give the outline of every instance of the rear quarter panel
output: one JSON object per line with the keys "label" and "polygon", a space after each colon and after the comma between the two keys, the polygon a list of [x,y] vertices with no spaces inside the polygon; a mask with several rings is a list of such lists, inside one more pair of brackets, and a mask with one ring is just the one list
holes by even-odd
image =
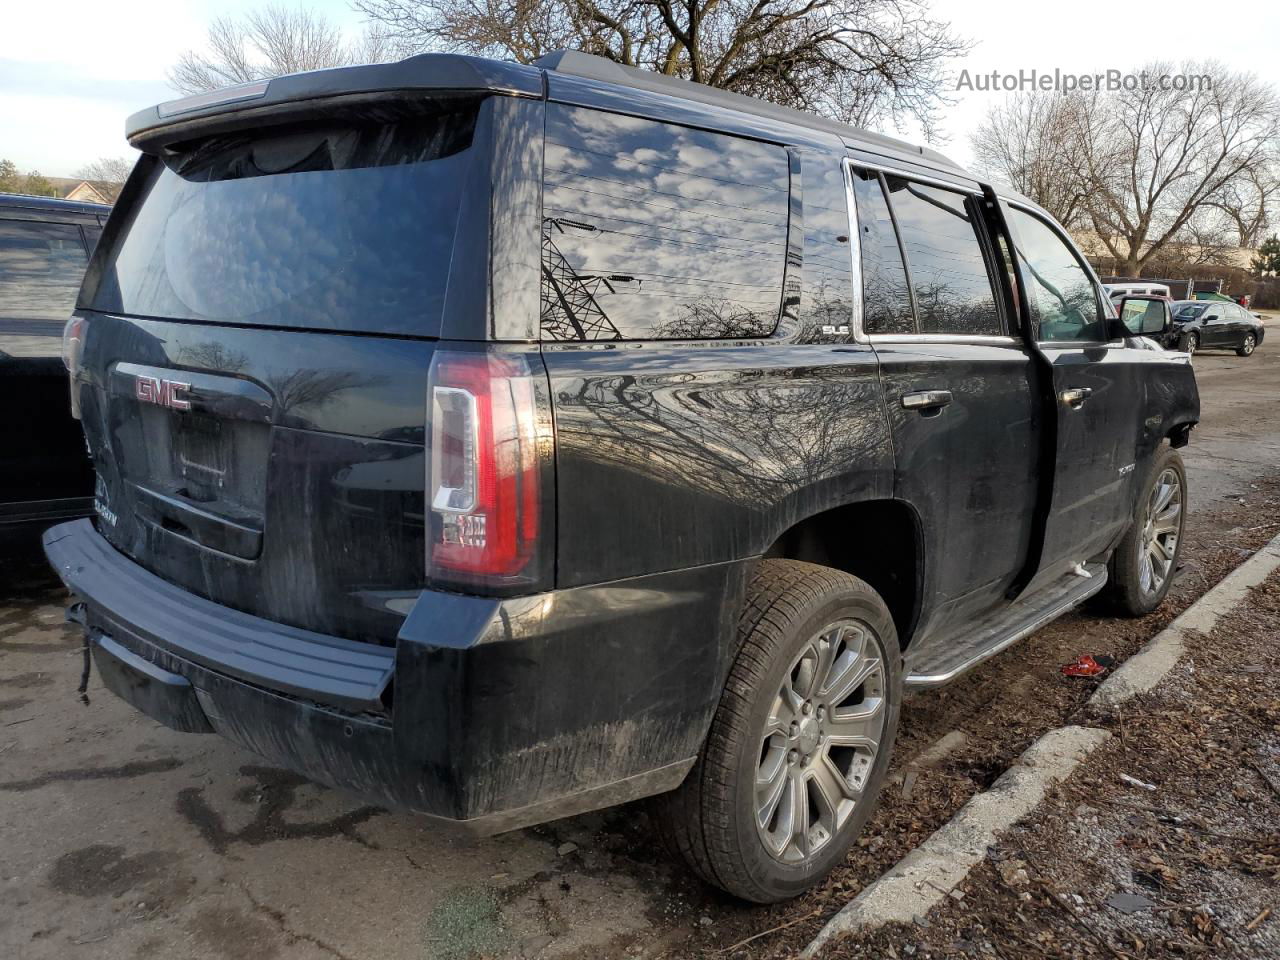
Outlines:
{"label": "rear quarter panel", "polygon": [[801,519],[842,504],[892,495],[892,456],[874,351],[859,345],[766,342],[733,344],[651,343],[606,346],[574,345],[543,346],[556,412],[558,462],[559,586],[571,586],[760,555],[782,532]]}

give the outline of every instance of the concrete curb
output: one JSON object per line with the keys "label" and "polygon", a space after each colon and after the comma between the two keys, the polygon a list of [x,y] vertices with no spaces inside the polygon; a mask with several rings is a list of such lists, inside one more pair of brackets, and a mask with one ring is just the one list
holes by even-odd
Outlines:
{"label": "concrete curb", "polygon": [[1247,595],[1248,590],[1262,582],[1280,566],[1280,536],[1277,536],[1202,596],[1135,654],[1114,671],[1097,689],[1088,702],[1090,708],[1105,710],[1116,706],[1139,694],[1151,690],[1169,673],[1183,653],[1186,635],[1191,632],[1206,634],[1211,632],[1220,617],[1233,608]]}
{"label": "concrete curb", "polygon": [[[1111,738],[1107,730],[1068,725],[1045,733],[988,790],[973,797],[951,820],[848,903],[820,931],[800,955],[801,960],[813,960],[832,938],[894,922],[908,923],[925,914],[951,892],[983,857],[998,834],[1035,809],[1053,784],[1067,777],[1091,751]],[[1105,710],[1157,686],[1182,656],[1188,632],[1209,633],[1221,617],[1280,566],[1280,534],[1190,606],[1099,686],[1087,706]]]}
{"label": "concrete curb", "polygon": [[832,937],[891,922],[909,923],[915,916],[922,916],[951,892],[983,858],[999,832],[1034,809],[1052,785],[1069,775],[1088,753],[1111,737],[1107,731],[1075,726],[1054,729],[1039,739],[987,790],[973,797],[958,814],[885,874],[870,885],[830,920],[800,955],[803,960],[811,960]]}

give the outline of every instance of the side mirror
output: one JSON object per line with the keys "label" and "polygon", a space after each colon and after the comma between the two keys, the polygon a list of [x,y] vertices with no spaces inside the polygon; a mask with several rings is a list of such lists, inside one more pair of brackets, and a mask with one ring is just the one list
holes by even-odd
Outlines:
{"label": "side mirror", "polygon": [[1119,302],[1118,311],[1121,322],[1130,335],[1159,337],[1167,333],[1172,326],[1170,310],[1166,300],[1142,297],[1125,297]]}

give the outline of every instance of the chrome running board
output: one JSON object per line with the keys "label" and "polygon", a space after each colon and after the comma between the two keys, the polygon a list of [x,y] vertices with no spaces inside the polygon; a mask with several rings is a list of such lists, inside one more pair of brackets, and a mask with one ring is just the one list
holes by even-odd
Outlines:
{"label": "chrome running board", "polygon": [[1086,565],[1083,572],[1074,571],[1010,606],[1000,608],[977,623],[969,633],[952,639],[928,661],[915,665],[915,670],[904,679],[905,686],[913,688],[937,687],[949,682],[1061,616],[1100,591],[1108,581],[1106,564],[1095,563]]}

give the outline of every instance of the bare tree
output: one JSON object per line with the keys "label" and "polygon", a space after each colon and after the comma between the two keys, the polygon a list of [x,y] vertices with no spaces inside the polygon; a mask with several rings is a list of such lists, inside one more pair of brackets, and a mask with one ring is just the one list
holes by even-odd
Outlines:
{"label": "bare tree", "polygon": [[619,62],[804,109],[864,126],[912,119],[931,134],[942,97],[945,61],[969,48],[945,23],[931,17],[925,0],[559,0],[355,0],[355,7],[385,30],[393,40],[413,49],[440,49],[531,62],[558,48],[575,48]]}
{"label": "bare tree", "polygon": [[105,157],[88,164],[76,171],[75,176],[89,183],[109,203],[115,203],[126,180],[133,167],[133,161],[124,157]]}
{"label": "bare tree", "polygon": [[301,71],[397,59],[404,53],[385,32],[369,30],[357,38],[349,39],[338,26],[319,13],[303,8],[293,9],[281,6],[269,6],[240,18],[218,17],[209,26],[206,50],[186,51],[169,73],[169,84],[183,94],[191,94],[227,86]]}
{"label": "bare tree", "polygon": [[[975,150],[993,169],[1038,200],[1036,183],[1059,178],[1060,187],[1043,187],[1052,203],[1056,190],[1076,197],[1080,221],[1091,229],[1127,276],[1140,276],[1148,263],[1172,243],[1211,249],[1222,247],[1221,225],[1204,214],[1213,208],[1235,220],[1238,237],[1256,236],[1265,226],[1267,206],[1277,190],[1272,181],[1280,127],[1280,96],[1252,75],[1233,73],[1216,63],[1174,65],[1157,62],[1141,68],[1145,81],[1130,88],[1081,98],[1067,98],[1059,109],[1046,108],[1037,98],[1024,98],[992,112],[975,142]],[[1037,130],[1051,126],[1051,135],[1030,140],[1023,159],[1017,138],[1021,130]],[[1212,85],[1161,83],[1159,77],[1210,76]],[[1029,192],[1018,178],[1024,166],[1036,173]],[[1044,119],[1035,111],[1046,111],[1052,119]]]}
{"label": "bare tree", "polygon": [[1080,174],[1090,121],[1094,114],[1092,100],[1084,95],[1065,96],[1051,93],[1018,94],[1006,102],[991,109],[970,140],[977,165],[993,176],[1006,182],[1049,212],[1065,226],[1077,226],[1081,220],[1089,186]]}
{"label": "bare tree", "polygon": [[1280,195],[1280,157],[1277,160],[1246,171],[1242,177],[1225,186],[1220,197],[1210,202],[1233,224],[1236,235],[1236,246],[1255,249],[1261,243],[1272,221],[1273,208]]}

